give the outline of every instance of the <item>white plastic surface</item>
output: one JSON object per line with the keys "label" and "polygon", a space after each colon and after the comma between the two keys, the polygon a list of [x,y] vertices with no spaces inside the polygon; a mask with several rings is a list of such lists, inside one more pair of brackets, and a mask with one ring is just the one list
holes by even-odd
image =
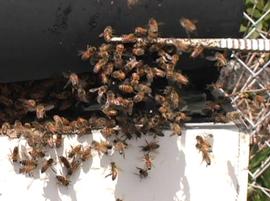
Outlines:
{"label": "white plastic surface", "polygon": [[[54,173],[50,171],[46,174],[40,175],[38,171],[34,173],[34,177],[28,177],[17,173],[19,168],[14,168],[8,157],[12,148],[18,144],[18,140],[9,141],[6,137],[0,137],[0,201],[7,201],[23,200],[32,201],[40,201],[45,200],[56,201],[60,200],[69,201],[113,201],[119,198],[125,201],[231,201],[237,200],[242,201],[246,200],[247,180],[248,146],[248,136],[241,134],[235,126],[227,125],[194,124],[188,126],[182,137],[170,137],[167,131],[165,137],[159,138],[160,148],[154,155],[154,166],[148,178],[141,180],[135,173],[137,167],[143,167],[143,155],[138,146],[145,145],[145,137],[129,142],[129,147],[126,153],[126,159],[117,153],[113,153],[112,156],[103,156],[99,158],[98,154],[94,154],[93,160],[86,162],[79,171],[74,174],[71,178],[72,181],[70,186],[64,187],[57,184]],[[196,141],[195,139],[196,135],[205,135],[213,133],[214,139],[212,164],[206,168],[205,162],[202,162],[202,156],[195,147]],[[113,160],[120,169],[118,178],[113,182],[110,177],[104,177],[110,173],[109,166]],[[65,154],[65,150],[70,148],[70,145],[76,145],[77,137],[66,138],[64,148],[58,149],[58,155]],[[79,138],[79,142],[85,143],[91,143],[92,139],[98,140],[102,137],[96,131],[93,136],[89,135]],[[62,172],[60,166],[55,168],[59,174]],[[51,152],[51,156],[55,156],[56,152]],[[149,142],[152,138],[147,138]]]}

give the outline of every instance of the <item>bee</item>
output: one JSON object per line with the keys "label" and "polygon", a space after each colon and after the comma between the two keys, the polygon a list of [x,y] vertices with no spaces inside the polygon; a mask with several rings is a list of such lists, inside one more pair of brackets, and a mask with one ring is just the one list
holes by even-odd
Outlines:
{"label": "bee", "polygon": [[61,162],[61,164],[62,162],[65,167],[66,167],[68,175],[71,175],[72,173],[71,165],[67,158],[63,157],[65,156],[60,156],[59,158]]}
{"label": "bee", "polygon": [[217,113],[219,114],[214,114],[214,123],[226,123],[230,122],[230,120],[226,115],[222,114]]}
{"label": "bee", "polygon": [[16,145],[13,149],[11,156],[12,162],[18,162],[19,160],[19,147],[17,146]]}
{"label": "bee", "polygon": [[139,1],[140,0],[128,0],[127,2],[128,8],[131,8],[136,5]]}
{"label": "bee", "polygon": [[127,84],[123,84],[119,85],[119,90],[120,90],[125,93],[133,93],[134,91],[133,87],[131,85]]}
{"label": "bee", "polygon": [[212,61],[216,61],[216,66],[218,67],[222,67],[227,65],[228,63],[228,61],[224,54],[220,53],[221,52],[216,52],[214,56],[215,57],[210,56],[206,57],[206,59]]}
{"label": "bee", "polygon": [[108,87],[106,86],[101,86],[101,87],[89,89],[89,92],[94,93],[94,92],[98,92],[97,101],[100,105],[101,101],[108,89]]}
{"label": "bee", "polygon": [[197,140],[196,148],[200,151],[202,152],[203,157],[203,161],[204,161],[209,165],[211,164],[211,160],[209,155],[209,152],[213,151],[212,150],[212,145],[209,144],[203,137],[198,135],[197,137],[196,135],[196,142]]}
{"label": "bee", "polygon": [[148,35],[147,34],[148,30],[146,28],[140,27],[136,27],[135,30],[135,32],[134,32],[136,36],[140,37]]}
{"label": "bee", "polygon": [[122,42],[125,43],[133,43],[137,41],[137,36],[135,34],[131,33],[130,34],[126,34],[122,35]]}
{"label": "bee", "polygon": [[106,42],[110,42],[110,41],[113,36],[113,30],[111,26],[107,26],[104,30],[103,33],[100,34],[99,37],[103,37]]}
{"label": "bee", "polygon": [[57,175],[56,174],[56,178],[59,183],[60,184],[64,186],[68,186],[70,183],[70,181],[68,177],[67,176]]}
{"label": "bee", "polygon": [[149,96],[152,92],[152,90],[150,86],[148,85],[150,84],[144,84],[140,83],[139,85],[135,86],[135,90],[139,92],[146,93],[144,94],[149,94]]}
{"label": "bee", "polygon": [[71,171],[68,172],[69,177],[70,176],[77,170],[78,170],[79,166],[80,168],[81,162],[82,161],[80,161],[75,158],[74,157],[71,163],[70,162],[71,167]]}
{"label": "bee", "polygon": [[148,39],[151,40],[156,39],[158,36],[158,23],[154,18],[150,18],[150,20],[148,22]]}
{"label": "bee", "polygon": [[108,64],[104,66],[103,73],[108,76],[110,76],[112,73],[114,68],[114,64],[111,62],[108,63]]}
{"label": "bee", "polygon": [[46,160],[44,164],[42,165],[41,169],[41,173],[43,173],[47,171],[51,166],[52,168],[52,166],[54,162],[55,161],[51,158],[47,160]]}
{"label": "bee", "polygon": [[135,47],[132,49],[132,53],[137,56],[141,56],[145,54],[145,50],[143,48],[139,47]]}
{"label": "bee", "polygon": [[112,145],[109,144],[109,142],[103,141],[99,142],[93,141],[92,144],[94,149],[100,154],[102,153],[108,155],[108,151],[112,149]]}
{"label": "bee", "polygon": [[83,161],[89,160],[92,156],[92,151],[91,153],[92,147],[90,146],[86,147],[88,148],[83,148],[80,153],[81,159]]}
{"label": "bee", "polygon": [[56,125],[52,122],[46,122],[45,127],[48,132],[55,134],[57,131],[58,133],[58,127],[56,127]]}
{"label": "bee", "polygon": [[62,144],[63,141],[62,136],[61,134],[57,134],[56,137],[55,144],[56,148],[60,148]]}
{"label": "bee", "polygon": [[30,110],[31,111],[35,110],[37,104],[35,100],[31,99],[19,99],[22,103],[24,108],[28,111]]}
{"label": "bee", "polygon": [[116,59],[119,58],[121,58],[125,50],[125,48],[123,44],[117,44],[115,50],[115,55]]}
{"label": "bee", "polygon": [[155,67],[154,69],[153,67],[153,72],[156,77],[159,77],[164,78],[166,76],[166,72],[162,70]]}
{"label": "bee", "polygon": [[29,154],[34,160],[38,158],[42,158],[46,156],[45,155],[44,151],[43,151],[39,148],[33,148],[32,150],[28,152]]}
{"label": "bee", "polygon": [[141,61],[137,61],[136,58],[132,58],[134,59],[131,59],[126,63],[125,68],[127,71],[131,71],[135,68],[139,68],[139,67],[143,66],[143,62]]}
{"label": "bee", "polygon": [[105,128],[101,129],[100,133],[101,131],[101,135],[102,133],[105,137],[109,137],[113,135],[117,135],[119,130],[115,128],[103,127]]}
{"label": "bee", "polygon": [[182,122],[183,121],[188,121],[192,119],[186,115],[186,114],[182,112],[178,112],[176,113],[175,114],[175,120],[174,118],[175,123],[179,123],[178,124]]}
{"label": "bee", "polygon": [[157,142],[153,141],[149,143],[147,142],[149,141],[145,140],[146,141],[146,145],[142,146],[139,147],[141,147],[141,151],[146,152],[151,152],[157,150],[160,146]]}
{"label": "bee", "polygon": [[190,56],[192,58],[196,58],[202,54],[204,50],[204,48],[200,45],[199,45],[195,47],[192,52]]}
{"label": "bee", "polygon": [[190,46],[187,44],[181,41],[178,41],[174,44],[179,52],[189,52],[190,50]]}
{"label": "bee", "polygon": [[82,145],[78,145],[74,147],[71,146],[72,149],[71,150],[68,154],[69,159],[70,158],[73,158],[76,154],[79,155],[81,153]]}
{"label": "bee", "polygon": [[64,89],[71,84],[72,87],[75,88],[76,88],[80,85],[80,81],[79,76],[75,73],[71,73],[68,75],[64,74],[64,76],[68,78],[68,80],[64,87]]}
{"label": "bee", "polygon": [[93,71],[95,73],[99,73],[103,67],[107,64],[108,60],[108,59],[109,58],[105,57],[100,59],[99,60],[95,65]]}
{"label": "bee", "polygon": [[118,111],[109,107],[108,108],[104,108],[102,111],[107,117],[112,118],[117,116],[118,115]]}
{"label": "bee", "polygon": [[144,179],[148,177],[148,170],[146,169],[141,168],[137,167],[136,168],[138,169],[138,173],[135,174],[137,175],[141,178],[139,179]]}
{"label": "bee", "polygon": [[139,74],[134,72],[133,74],[132,72],[130,84],[134,87],[134,86],[139,84],[140,77]]}
{"label": "bee", "polygon": [[83,61],[89,60],[96,52],[96,47],[92,47],[88,45],[87,46],[86,50],[82,50],[78,52],[78,54],[81,58]]}
{"label": "bee", "polygon": [[172,131],[171,137],[172,136],[174,135],[181,136],[182,132],[181,126],[177,123],[172,123],[171,122],[170,127]]}
{"label": "bee", "polygon": [[36,115],[37,119],[43,119],[46,115],[46,111],[52,110],[54,107],[54,105],[47,105],[45,106],[41,104],[38,104],[36,107]]}
{"label": "bee", "polygon": [[22,167],[19,169],[19,173],[26,174],[31,174],[37,167],[37,163],[33,163],[31,164],[27,164]]}
{"label": "bee", "polygon": [[105,176],[105,178],[109,176],[111,176],[113,181],[115,180],[118,175],[118,169],[115,163],[116,162],[111,162],[111,173]]}
{"label": "bee", "polygon": [[121,70],[116,70],[118,71],[114,71],[111,75],[112,77],[121,81],[125,79],[126,77],[125,73]]}
{"label": "bee", "polygon": [[145,165],[147,169],[147,170],[151,170],[153,164],[151,163],[153,162],[149,153],[147,153],[144,155],[144,159]]}
{"label": "bee", "polygon": [[140,92],[136,94],[133,98],[134,103],[138,103],[143,101],[145,98],[145,94],[142,92]]}
{"label": "bee", "polygon": [[188,19],[186,18],[181,18],[179,21],[181,26],[183,27],[188,34],[191,33],[195,32],[197,29],[196,25],[197,21]]}
{"label": "bee", "polygon": [[119,139],[115,140],[114,141],[114,146],[115,150],[119,152],[120,155],[123,155],[123,158],[125,158],[125,153],[124,151],[127,147],[128,146],[127,143]]}
{"label": "bee", "polygon": [[175,81],[179,84],[183,85],[187,85],[189,82],[188,78],[182,74],[178,72],[174,72],[173,76],[173,80]]}
{"label": "bee", "polygon": [[9,107],[13,105],[13,100],[5,96],[1,95],[0,96],[0,103],[7,107]]}

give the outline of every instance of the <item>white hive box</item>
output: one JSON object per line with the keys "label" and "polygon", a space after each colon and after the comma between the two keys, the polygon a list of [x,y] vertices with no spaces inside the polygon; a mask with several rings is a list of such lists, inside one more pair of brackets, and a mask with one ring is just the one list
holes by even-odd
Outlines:
{"label": "white hive box", "polygon": [[[100,158],[96,153],[92,160],[85,163],[80,170],[71,177],[72,181],[70,187],[63,187],[58,185],[52,171],[48,171],[48,173],[40,175],[36,172],[34,177],[28,177],[16,173],[17,169],[13,167],[8,157],[12,148],[18,144],[18,140],[9,141],[7,137],[0,137],[0,145],[1,149],[0,156],[0,201],[7,201],[23,200],[32,201],[38,201],[45,200],[56,201],[60,200],[69,201],[113,201],[119,198],[125,201],[220,201],[246,201],[248,170],[248,153],[249,139],[248,135],[239,132],[237,128],[232,124],[217,124],[201,123],[199,124],[187,124],[185,131],[181,137],[169,137],[170,133],[166,131],[166,136],[158,139],[161,148],[154,154],[154,167],[150,172],[148,178],[141,180],[135,173],[137,167],[143,167],[143,155],[138,146],[145,145],[145,140],[144,136],[140,139],[130,141],[128,150],[125,152],[126,159],[117,153],[113,153],[112,156],[103,156]],[[206,135],[211,134],[214,136],[212,164],[206,168],[205,162],[202,162],[202,156],[195,147],[196,142],[195,137],[198,135]],[[52,151],[50,156],[60,155],[65,154],[65,150],[70,149],[70,146],[80,142],[84,144],[91,143],[92,139],[100,140],[101,136],[98,132],[94,132],[93,135],[82,136],[78,141],[76,137],[70,138],[65,138],[65,146],[56,152]],[[113,182],[110,177],[104,178],[110,172],[109,165],[113,160],[121,170],[117,179]],[[57,172],[60,173],[60,168],[56,167]],[[147,138],[149,142],[153,138]],[[24,143],[21,139],[20,144]]]}

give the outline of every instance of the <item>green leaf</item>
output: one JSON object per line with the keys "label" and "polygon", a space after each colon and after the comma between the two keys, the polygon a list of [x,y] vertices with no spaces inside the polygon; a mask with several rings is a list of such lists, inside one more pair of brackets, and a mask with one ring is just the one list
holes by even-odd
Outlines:
{"label": "green leaf", "polygon": [[247,11],[248,14],[252,17],[258,18],[257,19],[261,17],[262,14],[261,13],[258,9],[254,8],[256,9],[250,8],[248,8]]}
{"label": "green leaf", "polygon": [[246,26],[242,25],[240,27],[240,32],[246,32],[247,28]]}

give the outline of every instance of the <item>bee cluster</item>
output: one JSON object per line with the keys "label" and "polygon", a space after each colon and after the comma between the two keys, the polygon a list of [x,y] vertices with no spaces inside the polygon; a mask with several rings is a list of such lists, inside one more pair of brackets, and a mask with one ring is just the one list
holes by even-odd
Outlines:
{"label": "bee cluster", "polygon": [[[47,148],[57,149],[61,147],[65,135],[75,134],[79,136],[90,134],[92,130],[99,130],[106,140],[100,142],[94,141],[86,146],[79,144],[71,148],[66,156],[59,156],[59,163],[66,169],[66,174],[61,175],[56,174],[57,181],[65,186],[69,185],[71,176],[84,162],[91,159],[93,151],[107,155],[112,148],[125,158],[125,151],[128,147],[128,139],[137,138],[147,134],[156,137],[164,136],[163,131],[166,127],[172,129],[172,135],[181,136],[183,123],[191,119],[183,110],[185,106],[182,101],[181,94],[181,89],[189,84],[189,79],[176,67],[182,53],[184,52],[195,58],[201,55],[204,49],[200,46],[193,48],[179,42],[173,46],[153,42],[158,36],[159,29],[157,20],[150,18],[147,28],[137,27],[133,33],[122,35],[122,42],[118,43],[109,42],[113,36],[112,27],[108,26],[101,35],[106,42],[98,47],[87,46],[86,50],[79,52],[81,59],[90,63],[90,73],[79,74],[73,73],[64,74],[66,79],[53,79],[41,81],[34,81],[11,84],[1,84],[0,105],[4,108],[0,115],[0,121],[2,122],[1,133],[12,138],[18,138],[22,137],[27,140],[30,150],[24,153],[16,146],[11,155],[12,162],[20,165],[19,173],[32,174],[41,164],[40,172],[45,173],[55,165],[57,159],[45,157]],[[159,148],[157,141],[147,142],[141,149],[144,154],[145,167],[141,168],[137,167],[139,178],[146,178],[152,167],[152,152]],[[212,115],[219,115],[220,121],[226,121],[221,104],[209,102],[206,109]],[[189,35],[196,30],[196,25],[190,20],[184,18],[179,21]],[[205,159],[208,152],[206,145],[201,138],[196,147],[201,150]],[[110,175],[113,181],[118,176],[117,165],[112,161]],[[216,54],[219,65],[225,62],[221,54]],[[137,40],[138,36],[145,40]],[[206,159],[208,165],[210,159]]]}

